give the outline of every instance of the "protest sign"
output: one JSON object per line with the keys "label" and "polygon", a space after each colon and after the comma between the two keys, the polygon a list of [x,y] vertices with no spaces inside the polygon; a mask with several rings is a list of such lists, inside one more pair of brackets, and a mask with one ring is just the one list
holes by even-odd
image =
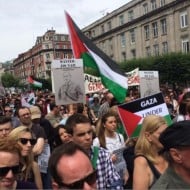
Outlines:
{"label": "protest sign", "polygon": [[138,99],[134,101],[120,105],[118,107],[119,114],[123,124],[129,137],[138,137],[139,133],[140,132],[143,119],[145,117],[149,115],[159,115],[165,118],[166,121],[169,126],[172,122],[172,121],[169,114],[168,109],[165,103],[162,93],[158,93],[147,97]]}
{"label": "protest sign", "polygon": [[83,103],[85,100],[84,78],[82,59],[65,59],[63,60],[55,60],[53,61],[51,66],[52,70],[52,77],[53,91],[55,94],[55,100],[57,105],[63,105],[75,103]]}

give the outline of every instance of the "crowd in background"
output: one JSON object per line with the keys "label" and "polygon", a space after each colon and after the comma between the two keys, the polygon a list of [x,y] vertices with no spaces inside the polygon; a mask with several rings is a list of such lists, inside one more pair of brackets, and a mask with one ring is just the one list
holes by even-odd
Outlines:
{"label": "crowd in background", "polygon": [[[121,185],[115,185],[115,187],[141,189],[150,189],[156,181],[164,172],[168,166],[168,162],[158,153],[162,147],[158,140],[159,136],[165,129],[167,125],[163,118],[158,116],[148,116],[144,119],[141,132],[138,139],[132,139],[128,138],[125,130],[118,113],[117,108],[118,103],[111,93],[107,89],[91,94],[87,94],[85,103],[72,104],[66,105],[56,105],[55,96],[51,91],[35,91],[35,104],[28,108],[21,105],[21,94],[13,93],[0,98],[0,138],[8,137],[17,141],[21,149],[21,171],[17,177],[21,181],[29,181],[35,184],[37,189],[52,189],[51,174],[48,168],[48,160],[54,149],[75,139],[77,143],[89,142],[90,146],[105,148],[109,155],[110,163],[116,163],[118,158],[114,151],[123,147],[124,152],[122,158],[125,167],[122,174],[117,167],[113,171],[119,174],[121,181]],[[170,115],[174,122],[190,120],[190,92],[188,88],[182,90],[163,87],[161,89]],[[74,132],[67,128],[73,123],[68,119],[77,114],[85,116],[88,120],[83,119],[85,124],[89,122],[93,129],[86,132],[89,136],[83,138],[81,133],[81,139],[74,138]],[[138,88],[131,88],[128,91],[125,101],[130,102],[141,97]],[[98,182],[98,186],[103,188],[104,180],[103,176]],[[78,120],[74,116],[72,120]],[[118,179],[116,174],[113,178]],[[84,147],[89,151],[89,148]]]}

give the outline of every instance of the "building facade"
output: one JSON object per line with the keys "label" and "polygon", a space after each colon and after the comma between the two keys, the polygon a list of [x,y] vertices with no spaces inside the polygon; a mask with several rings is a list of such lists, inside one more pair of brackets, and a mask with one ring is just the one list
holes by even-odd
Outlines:
{"label": "building facade", "polygon": [[81,30],[101,49],[109,56],[116,61],[119,62],[135,58],[140,58],[159,55],[171,52],[190,52],[190,0],[133,0],[110,13]]}
{"label": "building facade", "polygon": [[68,34],[57,34],[55,30],[49,30],[42,36],[37,37],[35,45],[29,50],[28,51],[18,55],[18,56],[13,62],[14,70],[14,74],[21,79],[21,80],[24,84],[27,80],[28,76],[32,76],[36,78],[42,78],[46,79],[50,77],[51,73],[51,64],[52,60],[57,59],[66,59],[73,58],[72,50],[71,49],[71,45]]}

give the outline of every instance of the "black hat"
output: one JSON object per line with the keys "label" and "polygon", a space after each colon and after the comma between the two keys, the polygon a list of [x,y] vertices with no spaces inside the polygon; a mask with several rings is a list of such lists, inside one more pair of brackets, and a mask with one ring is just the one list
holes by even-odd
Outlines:
{"label": "black hat", "polygon": [[190,121],[186,120],[187,121],[182,121],[174,123],[170,126],[165,129],[161,134],[159,138],[159,140],[163,145],[165,150],[170,150],[168,149],[177,147],[186,146],[190,146]]}

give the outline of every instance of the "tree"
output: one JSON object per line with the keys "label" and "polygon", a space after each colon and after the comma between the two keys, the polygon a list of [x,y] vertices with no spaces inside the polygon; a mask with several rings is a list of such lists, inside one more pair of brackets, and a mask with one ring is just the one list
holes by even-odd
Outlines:
{"label": "tree", "polygon": [[20,82],[19,78],[16,77],[9,73],[4,73],[4,75],[3,73],[1,77],[2,85],[7,88],[14,87],[19,87]]}

